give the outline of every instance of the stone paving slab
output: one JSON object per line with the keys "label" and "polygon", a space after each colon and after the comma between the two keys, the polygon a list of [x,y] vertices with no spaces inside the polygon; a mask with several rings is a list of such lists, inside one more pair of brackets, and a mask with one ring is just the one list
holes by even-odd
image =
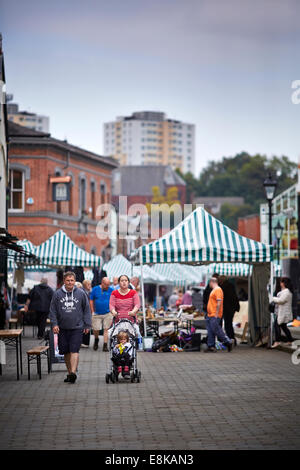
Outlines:
{"label": "stone paving slab", "polygon": [[202,352],[164,353],[138,352],[138,366],[142,373],[141,383],[127,383],[121,379],[117,384],[105,384],[105,377],[109,364],[109,355],[100,350],[81,349],[78,381],[73,385],[63,383],[66,374],[64,364],[54,364],[52,373],[48,376],[44,361],[42,380],[39,380],[32,365],[31,381],[27,381],[26,350],[41,342],[26,336],[23,340],[24,370],[20,381],[16,380],[14,351],[8,353],[8,365],[3,366],[3,374],[0,378],[0,449],[60,449],[157,450],[230,449],[300,449],[300,407],[299,402],[300,380],[300,366],[292,363],[291,356],[282,351],[251,348],[247,345],[240,345],[230,354],[226,351],[218,351],[215,355]]}

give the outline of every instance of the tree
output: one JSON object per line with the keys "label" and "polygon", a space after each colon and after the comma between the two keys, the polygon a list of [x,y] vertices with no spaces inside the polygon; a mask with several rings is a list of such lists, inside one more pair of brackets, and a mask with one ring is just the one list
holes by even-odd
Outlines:
{"label": "tree", "polygon": [[218,216],[223,222],[228,224],[232,228],[237,226],[237,219],[240,217],[253,214],[259,211],[260,204],[266,202],[263,182],[270,171],[273,177],[276,177],[278,184],[276,194],[280,193],[295,183],[297,175],[297,164],[291,161],[285,156],[280,157],[274,156],[268,159],[265,155],[258,154],[251,156],[246,152],[242,152],[232,157],[225,157],[220,161],[210,161],[197,178],[190,173],[183,174],[178,171],[178,174],[185,180],[186,184],[187,201],[190,202],[197,196],[210,197],[243,197],[245,202],[244,206],[234,207],[226,205]]}

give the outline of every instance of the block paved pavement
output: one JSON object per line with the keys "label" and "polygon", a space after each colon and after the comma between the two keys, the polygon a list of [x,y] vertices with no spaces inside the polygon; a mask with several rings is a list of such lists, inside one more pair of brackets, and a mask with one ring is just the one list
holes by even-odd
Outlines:
{"label": "block paved pavement", "polygon": [[16,380],[14,351],[7,352],[8,364],[3,366],[3,374],[0,378],[0,449],[17,449],[46,450],[63,449],[152,450],[235,449],[300,449],[300,407],[299,402],[300,380],[300,365],[292,364],[291,355],[286,352],[261,348],[254,349],[246,345],[240,345],[231,352],[221,351],[211,355],[203,352],[165,353],[138,352],[138,366],[142,373],[141,383],[127,383],[122,380],[115,384],[105,384],[105,375],[108,369],[109,355],[100,349],[96,352],[92,350],[93,338],[89,349],[81,349],[78,381],[73,385],[62,382],[66,376],[64,364],[53,364],[53,371],[49,376],[44,361],[42,381],[38,379],[34,364],[30,382],[27,378],[26,349],[41,343],[37,339],[23,337],[23,375],[20,381]]}

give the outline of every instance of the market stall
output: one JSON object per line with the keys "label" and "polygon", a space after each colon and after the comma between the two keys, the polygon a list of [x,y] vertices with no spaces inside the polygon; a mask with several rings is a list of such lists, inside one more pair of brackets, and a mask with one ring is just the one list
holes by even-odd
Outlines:
{"label": "market stall", "polygon": [[[202,208],[200,206],[172,230],[158,240],[142,246],[133,253],[132,257],[139,265],[162,263],[205,264],[225,262],[236,263],[248,263],[253,265],[250,287],[251,293],[249,303],[250,327],[253,343],[257,340],[258,335],[269,326],[270,318],[268,309],[269,301],[267,287],[269,281],[273,282],[273,269],[272,265],[273,255],[273,247],[241,236],[223,224]],[[142,282],[142,290],[144,323],[146,329],[145,312],[145,307]],[[259,284],[256,280],[261,279]],[[143,268],[141,272],[143,277]]]}

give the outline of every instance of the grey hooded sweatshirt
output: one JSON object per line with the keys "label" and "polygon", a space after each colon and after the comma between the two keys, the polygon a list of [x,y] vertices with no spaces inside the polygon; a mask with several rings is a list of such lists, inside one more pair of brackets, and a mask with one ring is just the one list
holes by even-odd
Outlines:
{"label": "grey hooded sweatshirt", "polygon": [[52,328],[57,325],[62,329],[91,329],[91,313],[88,299],[85,293],[82,289],[76,287],[75,286],[71,292],[68,292],[63,285],[61,288],[56,291],[53,295],[50,307],[50,319]]}

